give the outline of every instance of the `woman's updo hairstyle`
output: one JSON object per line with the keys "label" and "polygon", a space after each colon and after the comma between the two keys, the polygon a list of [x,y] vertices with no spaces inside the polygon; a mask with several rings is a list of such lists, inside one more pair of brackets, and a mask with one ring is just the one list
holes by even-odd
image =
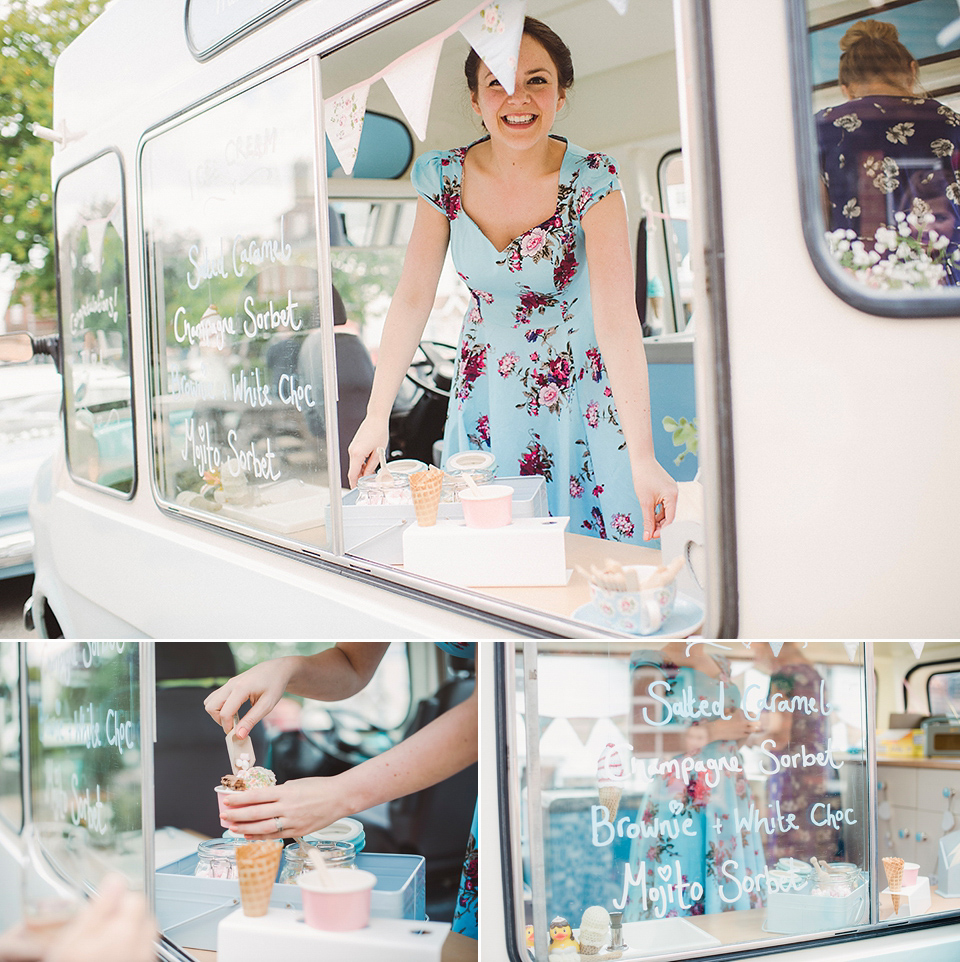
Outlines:
{"label": "woman's updo hairstyle", "polygon": [[[530,36],[542,45],[551,58],[558,75],[558,84],[561,91],[567,91],[574,84],[574,70],[570,50],[564,42],[551,28],[541,21],[528,16],[524,20],[523,33]],[[478,76],[481,58],[472,47],[464,63],[464,72],[470,92],[475,95],[478,89]]]}
{"label": "woman's updo hairstyle", "polygon": [[869,19],[856,22],[847,30],[840,42],[842,53],[839,62],[839,80],[841,85],[847,86],[880,78],[892,82],[911,86],[912,70],[915,59],[900,41],[897,28],[890,23]]}

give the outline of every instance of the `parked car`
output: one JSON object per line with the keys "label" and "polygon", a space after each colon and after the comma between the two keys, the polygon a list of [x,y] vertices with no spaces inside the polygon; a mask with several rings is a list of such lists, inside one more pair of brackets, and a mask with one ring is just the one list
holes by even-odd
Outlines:
{"label": "parked car", "polygon": [[60,410],[62,393],[61,378],[53,362],[36,362],[23,365],[0,365],[0,580],[32,573],[34,538],[28,516],[28,504],[34,479],[41,464],[49,457],[57,443],[61,432]]}

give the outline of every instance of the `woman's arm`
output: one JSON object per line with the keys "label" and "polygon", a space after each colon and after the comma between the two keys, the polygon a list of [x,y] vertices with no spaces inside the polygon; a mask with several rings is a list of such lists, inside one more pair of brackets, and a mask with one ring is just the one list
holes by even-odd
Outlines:
{"label": "woman's arm", "polygon": [[243,718],[237,737],[243,739],[254,726],[273,709],[285,692],[325,701],[338,701],[354,695],[366,686],[381,661],[390,642],[339,642],[334,646],[314,655],[285,657],[264,662],[235,677],[206,697],[204,704],[205,710],[227,733],[233,728],[234,718],[248,699],[252,707]]}
{"label": "woman's arm", "polygon": [[387,314],[380,345],[374,380],[365,418],[349,446],[349,484],[354,488],[360,476],[373,473],[377,467],[375,456],[378,447],[387,447],[389,416],[401,384],[421,338],[435,300],[437,287],[449,240],[449,222],[444,214],[422,198],[418,198],[415,222],[405,256],[401,277]]}
{"label": "woman's arm", "polygon": [[[594,321],[598,344],[611,385],[621,427],[627,447],[636,491],[643,514],[645,540],[658,536],[661,526],[671,523],[676,513],[677,485],[654,456],[647,369],[641,326],[635,303],[634,273],[629,243],[626,212],[622,192],[616,189],[586,210],[583,218]],[[663,502],[664,514],[655,517],[655,505]]]}
{"label": "woman's arm", "polygon": [[[233,817],[224,815],[224,822],[234,831],[251,836],[274,838],[301,836],[322,829],[338,819],[433,785],[462,770],[478,758],[477,690],[470,697],[391,749],[339,775],[292,780],[271,788],[257,789],[225,796],[225,805]],[[281,818],[282,831],[277,831],[275,818]]]}

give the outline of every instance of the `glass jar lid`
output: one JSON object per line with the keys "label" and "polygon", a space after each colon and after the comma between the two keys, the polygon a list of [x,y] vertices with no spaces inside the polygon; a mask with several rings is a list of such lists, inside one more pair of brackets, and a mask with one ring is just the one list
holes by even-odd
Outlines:
{"label": "glass jar lid", "polygon": [[298,842],[290,843],[284,850],[284,863],[295,866],[310,868],[309,851],[314,850],[322,854],[328,866],[333,867],[344,867],[354,863],[356,856],[356,850],[354,844],[348,841],[322,841],[305,840],[306,851]]}
{"label": "glass jar lid", "polygon": [[222,859],[235,860],[237,845],[247,844],[247,840],[241,836],[234,838],[215,838],[202,841],[198,846],[197,853],[200,859]]}

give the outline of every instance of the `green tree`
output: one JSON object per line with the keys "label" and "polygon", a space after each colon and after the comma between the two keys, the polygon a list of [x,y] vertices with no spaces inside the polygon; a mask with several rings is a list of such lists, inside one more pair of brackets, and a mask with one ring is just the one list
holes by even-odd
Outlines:
{"label": "green tree", "polygon": [[54,145],[35,136],[32,125],[52,126],[53,65],[64,48],[105,8],[108,0],[0,0],[0,115],[0,254],[8,254],[20,274],[14,301],[29,293],[39,313],[53,313],[55,290],[53,247],[52,188],[49,169]]}

